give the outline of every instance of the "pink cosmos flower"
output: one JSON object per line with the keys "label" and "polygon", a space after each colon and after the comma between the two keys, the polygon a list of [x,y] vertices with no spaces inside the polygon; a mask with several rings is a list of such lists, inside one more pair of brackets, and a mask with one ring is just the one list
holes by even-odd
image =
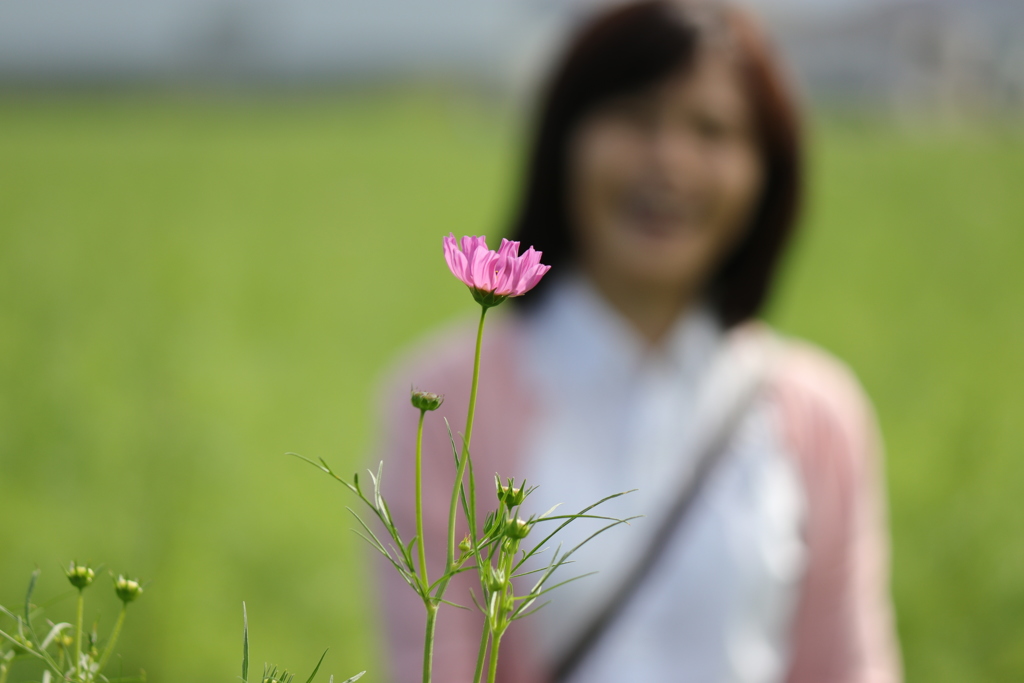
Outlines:
{"label": "pink cosmos flower", "polygon": [[498,251],[488,250],[485,237],[464,236],[461,242],[461,249],[454,235],[450,234],[444,241],[445,258],[451,272],[472,290],[477,301],[486,306],[495,305],[508,297],[521,296],[534,287],[551,267],[540,263],[542,253],[530,247],[523,254],[519,254],[520,243],[503,239]]}

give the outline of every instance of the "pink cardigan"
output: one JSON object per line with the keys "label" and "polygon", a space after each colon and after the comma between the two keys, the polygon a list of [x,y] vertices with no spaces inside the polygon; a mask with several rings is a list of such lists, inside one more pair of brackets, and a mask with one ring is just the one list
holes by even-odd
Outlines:
{"label": "pink cardigan", "polygon": [[[901,677],[888,588],[888,544],[880,470],[880,444],[872,411],[854,377],[840,363],[810,345],[789,342],[768,387],[806,489],[809,516],[805,532],[809,560],[793,629],[793,651],[787,683],[897,683]],[[417,412],[409,403],[409,386],[446,395],[443,407],[427,417],[424,433],[424,506],[427,549],[443,549],[454,465],[443,417],[448,419],[454,434],[463,430],[472,370],[475,325],[448,330],[398,366],[385,386],[381,441],[384,464],[384,492],[405,539],[414,535],[413,464]],[[520,368],[527,360],[520,357],[515,315],[493,315],[485,332],[472,454],[482,510],[492,507],[493,475],[516,476],[523,438],[534,410],[529,390],[522,385]],[[393,683],[421,681],[424,616],[422,603],[382,557],[375,568],[386,606],[388,663]],[[468,572],[453,581],[446,598],[472,610],[441,607],[435,651],[434,680],[444,683],[470,683],[483,624],[468,591],[479,592]],[[533,655],[528,619],[513,624],[502,641],[498,680],[502,683],[543,683],[549,676]],[[427,559],[431,577],[437,577],[443,564],[442,551]],[[748,325],[730,334],[764,334],[760,325]]]}

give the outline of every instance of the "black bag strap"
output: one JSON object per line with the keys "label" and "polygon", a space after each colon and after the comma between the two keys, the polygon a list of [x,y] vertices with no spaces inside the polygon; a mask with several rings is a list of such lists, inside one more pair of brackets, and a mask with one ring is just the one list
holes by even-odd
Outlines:
{"label": "black bag strap", "polygon": [[554,669],[554,680],[558,682],[567,681],[609,628],[616,621],[662,557],[665,549],[695,503],[713,471],[728,452],[730,443],[749,409],[760,394],[768,373],[766,364],[743,389],[726,414],[701,447],[696,465],[651,539],[635,564],[596,616],[559,659]]}

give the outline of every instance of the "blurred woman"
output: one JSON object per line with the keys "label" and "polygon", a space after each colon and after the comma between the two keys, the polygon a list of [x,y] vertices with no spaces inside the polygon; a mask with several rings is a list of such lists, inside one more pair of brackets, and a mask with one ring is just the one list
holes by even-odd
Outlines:
{"label": "blurred woman", "polygon": [[[500,309],[485,336],[473,453],[479,487],[487,487],[493,472],[541,485],[531,498],[536,513],[560,502],[568,512],[626,488],[640,491],[610,503],[604,514],[646,516],[599,538],[574,557],[572,573],[600,572],[552,592],[552,604],[511,627],[503,642],[498,678],[505,683],[563,680],[584,683],[633,681],[855,683],[896,682],[900,678],[887,584],[887,547],[876,423],[857,382],[839,362],[805,343],[783,339],[757,320],[795,227],[802,188],[801,134],[795,105],[765,38],[745,12],[716,2],[649,0],[608,9],[582,27],[557,65],[542,99],[522,195],[510,229],[515,239],[542,250],[551,272],[534,292]],[[410,467],[416,416],[408,404],[408,384],[447,395],[442,411],[456,426],[468,403],[474,329],[468,324],[446,331],[396,368],[386,407],[384,453],[396,515],[412,520]],[[423,607],[400,579],[382,578],[388,604],[388,646],[394,681],[420,679]],[[471,681],[482,620],[477,613],[449,609],[440,616],[434,675],[446,683]],[[425,433],[427,547],[442,547],[453,467],[443,421],[434,418]],[[460,576],[446,597],[470,606],[471,581]]]}

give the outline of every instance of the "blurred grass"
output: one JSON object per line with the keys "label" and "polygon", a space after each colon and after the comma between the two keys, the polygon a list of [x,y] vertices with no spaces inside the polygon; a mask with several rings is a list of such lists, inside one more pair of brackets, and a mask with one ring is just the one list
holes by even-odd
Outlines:
{"label": "blurred grass", "polygon": [[[152,96],[38,96],[0,100],[0,601],[16,604],[33,565],[44,567],[40,596],[66,593],[57,563],[88,558],[154,581],[129,616],[126,671],[144,664],[153,680],[231,680],[239,667],[242,599],[249,607],[254,659],[309,670],[324,647],[331,647],[324,670],[345,676],[380,663],[377,624],[366,588],[368,551],[348,530],[343,491],[282,452],[322,455],[344,470],[357,463],[371,443],[370,402],[373,382],[390,357],[428,327],[467,310],[466,296],[450,279],[438,254],[441,233],[500,232],[519,163],[518,138],[506,114],[438,92],[374,92],[357,95],[265,99]],[[932,683],[1019,680],[1024,674],[1024,520],[1016,488],[1023,480],[1024,276],[1017,261],[1024,252],[1024,137],[1006,132],[908,135],[887,125],[823,123],[814,129],[814,184],[806,234],[794,256],[771,316],[783,329],[819,342],[851,363],[875,400],[887,439],[895,553],[894,587],[909,679]],[[115,605],[95,592],[109,622]]]}

